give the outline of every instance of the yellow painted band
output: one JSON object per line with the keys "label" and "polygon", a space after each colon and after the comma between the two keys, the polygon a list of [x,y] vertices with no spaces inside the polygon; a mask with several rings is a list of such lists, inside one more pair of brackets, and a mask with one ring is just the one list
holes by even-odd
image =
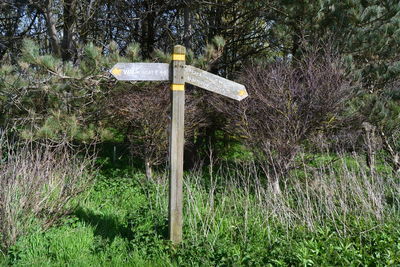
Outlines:
{"label": "yellow painted band", "polygon": [[174,91],[184,91],[184,84],[172,84],[171,89]]}
{"label": "yellow painted band", "polygon": [[172,56],[172,60],[183,61],[185,61],[185,54],[173,54]]}
{"label": "yellow painted band", "polygon": [[118,76],[122,74],[122,70],[118,68],[113,68],[115,69],[112,69],[111,73],[116,76]]}
{"label": "yellow painted band", "polygon": [[246,93],[246,90],[243,90],[243,89],[239,91],[238,94],[239,96],[243,96],[246,95],[247,91]]}

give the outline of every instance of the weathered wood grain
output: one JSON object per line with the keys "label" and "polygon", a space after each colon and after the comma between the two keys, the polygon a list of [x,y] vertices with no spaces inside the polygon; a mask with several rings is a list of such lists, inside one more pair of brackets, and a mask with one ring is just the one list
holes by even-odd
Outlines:
{"label": "weathered wood grain", "polygon": [[182,187],[183,179],[183,164],[184,142],[184,120],[185,98],[184,84],[185,82],[185,74],[184,70],[185,62],[184,58],[185,52],[185,48],[178,45],[174,47],[174,55],[184,55],[182,56],[172,58],[184,59],[182,60],[172,60],[172,73],[171,98],[172,106],[170,146],[170,180],[169,203],[169,236],[173,244],[179,244],[182,240],[182,230],[183,218],[182,214],[183,204],[183,191]]}
{"label": "weathered wood grain", "polygon": [[212,92],[220,94],[225,96],[239,101],[247,97],[248,95],[244,85],[237,83],[213,74],[186,64],[185,69],[185,81],[190,84],[200,87]]}

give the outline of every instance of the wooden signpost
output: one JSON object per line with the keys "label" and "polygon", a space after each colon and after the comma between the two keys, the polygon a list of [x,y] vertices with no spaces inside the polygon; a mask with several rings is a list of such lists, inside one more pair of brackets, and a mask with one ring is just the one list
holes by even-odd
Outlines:
{"label": "wooden signpost", "polygon": [[170,159],[169,203],[169,236],[171,241],[175,244],[179,244],[182,240],[182,223],[183,193],[182,189],[183,185],[183,162],[184,140],[184,126],[185,82],[239,101],[248,96],[247,92],[244,86],[235,82],[231,81],[189,65],[185,65],[185,60],[186,50],[184,46],[176,45],[173,52],[171,65],[164,63],[117,63],[110,71],[113,76],[118,80],[131,81],[171,81],[171,94],[172,110],[171,114],[170,149],[169,153]]}

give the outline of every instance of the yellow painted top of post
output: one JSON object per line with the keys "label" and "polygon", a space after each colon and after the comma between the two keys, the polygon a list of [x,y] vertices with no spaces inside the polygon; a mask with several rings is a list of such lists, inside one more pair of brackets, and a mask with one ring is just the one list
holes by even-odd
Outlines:
{"label": "yellow painted top of post", "polygon": [[185,61],[186,48],[184,46],[180,45],[175,45],[174,48],[172,58],[172,60]]}
{"label": "yellow painted top of post", "polygon": [[[185,59],[186,49],[184,46],[180,45],[175,45],[173,50],[172,59],[174,62],[175,60],[174,67],[174,75],[173,82],[171,86],[172,91],[184,91],[185,89],[184,82],[185,84],[184,77],[184,72],[183,68],[185,64]],[[179,67],[175,69],[175,63],[180,66]]]}

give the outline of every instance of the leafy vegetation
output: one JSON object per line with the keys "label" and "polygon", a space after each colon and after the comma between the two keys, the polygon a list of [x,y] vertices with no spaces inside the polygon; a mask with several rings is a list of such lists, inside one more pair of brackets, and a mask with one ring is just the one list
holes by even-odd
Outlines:
{"label": "leafy vegetation", "polygon": [[[258,0],[172,0],[88,1],[66,0],[4,0],[0,7],[0,265],[51,265],[169,266],[202,265],[208,266],[365,265],[399,265],[400,149],[400,68],[399,59],[400,5],[398,0],[322,0],[318,1]],[[184,241],[180,247],[174,247],[167,241],[167,174],[168,126],[170,119],[169,85],[158,83],[115,81],[108,71],[116,62],[171,62],[171,47],[179,43],[187,48],[186,63],[242,83],[246,86],[250,96],[238,104],[187,84],[185,119],[185,210]],[[101,170],[94,169],[94,150],[100,154]]]}
{"label": "leafy vegetation", "polygon": [[[39,266],[70,265],[91,266],[95,265],[108,266],[222,266],[241,265],[274,266],[305,265],[400,265],[400,231],[398,227],[400,202],[399,195],[400,186],[398,177],[391,178],[384,172],[378,174],[384,179],[374,184],[361,158],[345,156],[338,162],[326,164],[330,156],[321,156],[312,163],[319,170],[315,173],[310,172],[308,166],[304,166],[303,182],[287,184],[290,194],[280,197],[264,190],[260,183],[253,165],[224,166],[211,173],[206,169],[185,174],[185,202],[184,241],[180,247],[173,247],[167,240],[167,177],[160,172],[155,180],[148,180],[142,171],[130,168],[114,168],[109,164],[104,165],[95,184],[71,215],[66,217],[56,226],[44,231],[37,229],[22,237],[18,241],[1,260],[3,264]],[[306,191],[301,186],[307,183],[315,183]],[[324,178],[324,174],[335,174],[336,180],[329,175]],[[361,178],[354,173],[362,173]]]}

